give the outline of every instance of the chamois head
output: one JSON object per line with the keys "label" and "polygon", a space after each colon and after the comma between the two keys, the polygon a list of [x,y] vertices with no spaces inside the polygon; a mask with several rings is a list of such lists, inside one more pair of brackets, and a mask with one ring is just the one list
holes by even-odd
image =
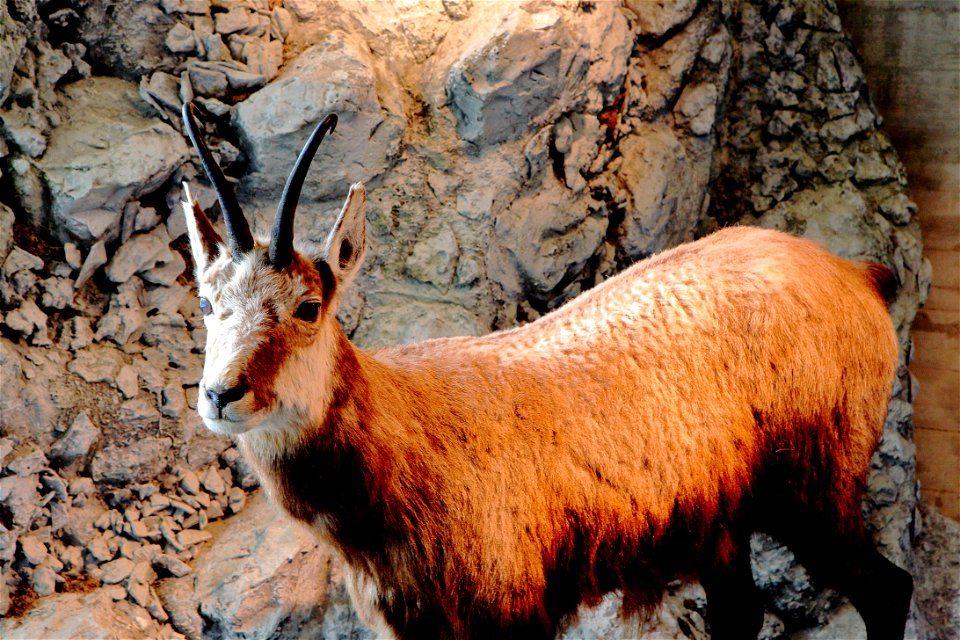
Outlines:
{"label": "chamois head", "polygon": [[359,270],[365,251],[365,190],[360,182],[353,186],[320,255],[310,256],[293,249],[293,216],[309,165],[326,133],[335,129],[337,118],[331,113],[318,125],[304,147],[288,179],[279,204],[269,244],[254,238],[232,189],[204,141],[190,103],[183,106],[184,125],[220,201],[227,236],[225,243],[185,185],[184,209],[192,253],[195,263],[200,307],[207,332],[205,363],[199,390],[197,410],[208,428],[219,433],[242,433],[255,428],[278,429],[318,418],[311,414],[324,404],[322,397],[333,365],[333,350],[337,333],[335,311],[342,292]]}

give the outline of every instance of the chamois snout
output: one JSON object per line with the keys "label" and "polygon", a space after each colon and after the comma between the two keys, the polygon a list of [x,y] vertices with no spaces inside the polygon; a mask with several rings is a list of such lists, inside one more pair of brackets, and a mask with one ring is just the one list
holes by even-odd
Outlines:
{"label": "chamois snout", "polygon": [[201,382],[197,405],[197,409],[206,426],[214,432],[227,434],[244,432],[251,428],[252,407],[250,406],[252,398],[250,387],[243,378],[230,382],[223,382],[219,381],[208,383]]}
{"label": "chamois snout", "polygon": [[245,382],[241,382],[229,388],[225,385],[217,385],[205,388],[205,396],[218,411],[222,418],[224,408],[233,401],[242,399],[249,389],[249,386]]}

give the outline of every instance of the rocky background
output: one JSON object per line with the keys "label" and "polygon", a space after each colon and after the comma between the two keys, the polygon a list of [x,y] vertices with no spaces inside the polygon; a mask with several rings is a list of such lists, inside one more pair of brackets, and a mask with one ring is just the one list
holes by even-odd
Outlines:
{"label": "rocky background", "polygon": [[[321,244],[352,181],[363,180],[368,187],[368,264],[339,314],[346,331],[362,346],[495,330],[534,319],[635,261],[730,223],[774,227],[817,240],[842,256],[882,261],[895,270],[902,285],[892,311],[904,355],[864,507],[879,546],[919,580],[908,638],[950,638],[960,623],[958,525],[918,502],[912,424],[909,327],[931,281],[903,168],[885,135],[832,0],[622,1],[326,0],[7,0],[0,3],[0,608],[2,637],[370,638],[350,607],[337,567],[304,530],[276,514],[230,441],[207,433],[194,412],[205,338],[192,288],[179,185],[185,179],[214,218],[219,207],[180,131],[179,106],[191,98],[201,107],[208,137],[258,232],[266,234],[284,180],[310,130],[325,113],[338,112],[341,123],[321,148],[305,186],[297,221],[297,238],[306,249]],[[768,599],[764,638],[863,637],[860,618],[836,593],[818,590],[776,541],[754,538],[754,575]],[[616,595],[584,613],[564,637],[706,638],[704,596],[698,585],[676,583],[651,621],[618,620]]]}

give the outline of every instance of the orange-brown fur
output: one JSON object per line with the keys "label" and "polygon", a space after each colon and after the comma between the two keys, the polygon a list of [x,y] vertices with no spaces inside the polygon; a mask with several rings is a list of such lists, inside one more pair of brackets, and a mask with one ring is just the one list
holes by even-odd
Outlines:
{"label": "orange-brown fur", "polygon": [[[815,244],[770,231],[735,227],[645,260],[530,325],[477,338],[450,338],[368,352],[355,348],[328,318],[334,366],[323,420],[297,424],[296,447],[275,447],[276,434],[255,430],[239,435],[241,446],[278,502],[338,550],[356,578],[355,596],[361,609],[381,611],[390,629],[406,637],[534,637],[554,634],[562,616],[614,589],[623,589],[627,608],[653,603],[665,578],[723,566],[742,550],[742,531],[763,528],[763,510],[774,503],[818,514],[851,539],[863,538],[860,501],[870,458],[881,432],[897,359],[897,343],[879,289],[885,271],[835,258]],[[266,356],[246,373],[253,387],[270,388],[274,369],[299,346],[299,334],[278,322],[275,341],[258,346]],[[329,298],[308,260],[296,263],[318,295]]]}

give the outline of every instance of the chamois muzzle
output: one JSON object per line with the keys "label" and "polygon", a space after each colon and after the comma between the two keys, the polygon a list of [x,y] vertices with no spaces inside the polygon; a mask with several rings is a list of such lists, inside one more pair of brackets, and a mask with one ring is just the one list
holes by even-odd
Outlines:
{"label": "chamois muzzle", "polygon": [[231,185],[216,162],[205,142],[194,114],[193,103],[185,102],[182,109],[182,114],[184,125],[194,147],[197,151],[206,174],[217,194],[223,213],[228,243],[233,259],[237,261],[254,246],[254,239]]}
{"label": "chamois muzzle", "polygon": [[294,167],[287,180],[279,203],[275,220],[272,230],[269,251],[269,260],[276,270],[281,270],[289,264],[293,255],[293,220],[303,184],[313,158],[326,133],[335,129],[338,120],[336,114],[328,114],[314,130],[301,152]]}

